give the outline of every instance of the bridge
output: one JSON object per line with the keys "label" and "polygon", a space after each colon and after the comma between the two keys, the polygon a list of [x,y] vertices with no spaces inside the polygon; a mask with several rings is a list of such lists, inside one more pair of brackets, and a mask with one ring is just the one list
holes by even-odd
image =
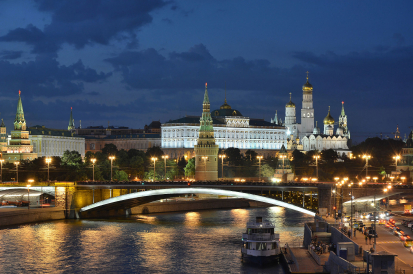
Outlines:
{"label": "bridge", "polygon": [[[212,182],[175,182],[171,181],[167,182],[87,182],[58,182],[33,185],[31,189],[54,196],[56,207],[65,208],[66,218],[74,218],[105,217],[105,213],[112,212],[107,216],[126,215],[131,213],[130,209],[140,205],[162,199],[194,194],[198,196],[204,195],[227,196],[265,203],[269,205],[276,205],[295,210],[312,215],[320,208],[327,208],[330,213],[334,205],[340,208],[343,201],[348,201],[351,190],[354,197],[358,198],[383,193],[383,184],[356,186],[352,188],[342,188],[333,193],[334,183],[285,183],[281,184],[248,182],[224,182],[220,181]],[[413,187],[405,185],[394,185],[392,192],[409,193],[413,194]],[[3,189],[17,188],[24,189],[24,183],[17,185],[0,187],[0,196]]]}

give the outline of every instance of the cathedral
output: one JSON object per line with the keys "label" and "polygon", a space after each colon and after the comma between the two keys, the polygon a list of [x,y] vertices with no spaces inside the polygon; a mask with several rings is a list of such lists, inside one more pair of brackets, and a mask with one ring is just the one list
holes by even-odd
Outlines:
{"label": "cathedral", "polygon": [[[344,102],[342,102],[342,109],[339,117],[338,126],[336,131],[334,134],[334,127],[336,123],[330,112],[330,107],[327,115],[323,121],[324,125],[323,131],[321,133],[316,121],[316,126],[314,126],[315,118],[314,120],[313,95],[313,86],[309,83],[308,72],[307,73],[306,83],[302,87],[303,97],[302,102],[302,106],[300,114],[301,118],[301,123],[297,123],[296,112],[296,105],[292,102],[291,93],[290,94],[290,99],[285,108],[285,120],[284,124],[286,128],[286,133],[288,137],[287,144],[288,150],[297,149],[306,151],[315,150],[333,149],[340,155],[349,155],[350,151],[347,144],[350,137],[350,132],[348,128],[347,119],[344,109]],[[279,124],[282,122],[278,119],[277,113],[272,123]]]}

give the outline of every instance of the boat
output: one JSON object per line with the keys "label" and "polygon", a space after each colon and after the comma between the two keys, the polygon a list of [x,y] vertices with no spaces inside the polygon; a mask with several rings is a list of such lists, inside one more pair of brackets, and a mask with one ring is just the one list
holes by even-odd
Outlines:
{"label": "boat", "polygon": [[279,263],[279,257],[281,253],[280,246],[280,239],[279,234],[274,233],[274,229],[275,225],[269,222],[263,222],[262,217],[256,217],[256,222],[247,222],[247,228],[246,233],[242,233],[242,241],[243,245],[241,250],[242,260],[245,262],[253,263],[262,266],[262,265]]}

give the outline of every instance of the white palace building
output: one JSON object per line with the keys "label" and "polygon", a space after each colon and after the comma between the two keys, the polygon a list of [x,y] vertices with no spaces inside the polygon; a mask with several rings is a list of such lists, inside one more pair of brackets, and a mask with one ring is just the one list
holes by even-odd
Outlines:
{"label": "white palace building", "polygon": [[[301,115],[301,124],[297,123],[295,105],[291,100],[286,104],[284,124],[277,116],[269,122],[262,119],[253,119],[242,115],[240,111],[232,109],[225,98],[224,104],[218,109],[211,111],[215,140],[220,149],[226,149],[232,147],[240,149],[242,154],[250,149],[265,157],[276,155],[283,145],[290,150],[296,149],[307,151],[314,150],[333,149],[341,155],[350,153],[347,144],[350,134],[347,125],[347,117],[344,112],[344,105],[343,105],[336,134],[334,134],[334,120],[329,113],[324,120],[325,128],[322,134],[318,127],[314,127],[313,88],[309,82],[307,74],[307,82],[302,86],[303,96]],[[172,158],[183,157],[194,157],[194,147],[197,143],[199,133],[200,121],[200,116],[187,116],[182,118],[169,121],[161,125],[161,149]]]}

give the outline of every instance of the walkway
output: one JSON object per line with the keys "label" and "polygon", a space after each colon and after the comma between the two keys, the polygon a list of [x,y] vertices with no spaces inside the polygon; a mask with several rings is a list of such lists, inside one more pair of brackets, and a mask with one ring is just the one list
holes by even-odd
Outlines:
{"label": "walkway", "polygon": [[[294,254],[298,262],[299,266],[298,272],[297,270],[292,268],[292,273],[322,273],[323,271],[323,267],[322,265],[318,265],[315,260],[311,256],[306,248],[302,247],[303,248],[291,248],[291,250]],[[324,264],[323,260],[327,260],[329,258],[323,256],[321,259],[322,259],[322,264]],[[287,258],[291,260],[290,254],[287,254]]]}

